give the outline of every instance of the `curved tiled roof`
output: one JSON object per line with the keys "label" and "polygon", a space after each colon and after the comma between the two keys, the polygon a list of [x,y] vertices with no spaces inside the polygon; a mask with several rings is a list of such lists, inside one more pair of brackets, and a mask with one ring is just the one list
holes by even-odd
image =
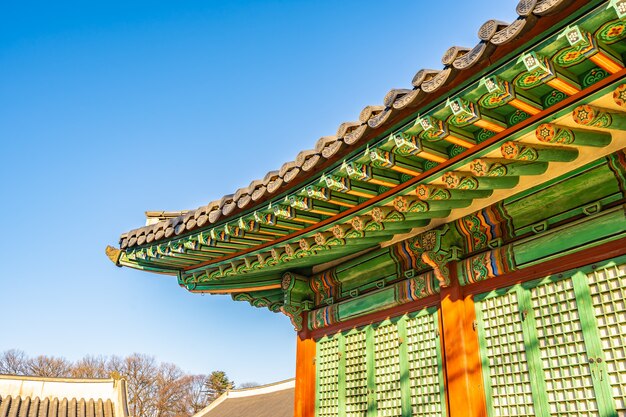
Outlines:
{"label": "curved tiled roof", "polygon": [[290,417],[294,415],[295,379],[285,381],[251,388],[232,390],[226,392],[207,407],[194,415],[193,417]]}
{"label": "curved tiled roof", "polygon": [[0,397],[0,417],[26,416],[28,415],[42,417],[116,417],[111,400],[102,401],[102,399],[88,399],[82,398],[78,399],[74,398],[70,399],[64,398],[60,399],[55,397],[54,399],[34,397],[6,396]]}
{"label": "curved tiled roof", "polygon": [[443,68],[439,70],[423,69],[417,72],[412,81],[412,88],[392,89],[385,95],[382,105],[365,106],[357,121],[341,123],[335,136],[326,136],[319,139],[313,149],[300,152],[294,160],[287,162],[277,170],[270,172],[262,179],[252,181],[249,186],[238,189],[233,193],[181,216],[127,232],[120,236],[120,248],[125,249],[151,243],[205,227],[210,224],[233,218],[239,213],[264,204],[287,190],[301,186],[315,174],[337,163],[346,155],[392,126],[429,101],[440,97],[442,91],[452,88],[463,79],[467,79],[473,75],[496,55],[501,47],[518,39],[525,33],[537,26],[543,16],[554,14],[570,4],[574,0],[521,0],[516,7],[518,18],[510,23],[490,19],[482,25],[478,32],[479,41],[473,48],[454,46],[446,51],[441,60]]}
{"label": "curved tiled roof", "polygon": [[63,378],[49,378],[28,376],[0,375],[0,417],[32,416],[45,417],[128,417],[126,398],[126,387],[124,379],[85,379]]}

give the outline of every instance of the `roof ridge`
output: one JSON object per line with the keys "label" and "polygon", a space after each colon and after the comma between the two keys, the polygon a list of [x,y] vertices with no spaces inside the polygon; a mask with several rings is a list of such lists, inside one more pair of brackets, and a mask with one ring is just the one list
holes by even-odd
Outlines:
{"label": "roof ridge", "polygon": [[94,397],[79,397],[71,396],[73,397],[54,395],[48,395],[44,396],[34,395],[29,395],[15,394],[17,395],[8,394],[4,395],[0,394],[0,401],[4,401],[6,398],[10,398],[14,399],[19,398],[23,401],[27,398],[35,399],[39,399],[41,401],[45,399],[57,399],[60,403],[64,400],[70,401],[74,400],[77,402],[83,401],[87,402],[91,400],[97,401],[99,400],[104,403],[107,401],[113,402],[110,398]]}
{"label": "roof ridge", "polygon": [[0,379],[12,379],[32,381],[58,382],[77,383],[85,382],[94,383],[103,382],[101,383],[109,382],[107,383],[115,382],[117,379],[111,377],[107,378],[86,378],[64,377],[48,377],[36,376],[20,375],[4,374],[0,374]]}
{"label": "roof ridge", "polygon": [[291,378],[284,380],[275,382],[267,384],[250,387],[234,389],[229,390],[229,392],[236,392],[249,391],[258,389],[271,387],[295,381],[295,378]]}

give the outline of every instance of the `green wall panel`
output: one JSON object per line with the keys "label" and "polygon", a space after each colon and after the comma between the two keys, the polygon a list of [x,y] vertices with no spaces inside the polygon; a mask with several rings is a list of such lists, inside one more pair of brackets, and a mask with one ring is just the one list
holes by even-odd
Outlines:
{"label": "green wall panel", "polygon": [[317,374],[316,395],[316,406],[317,416],[324,417],[337,416],[339,411],[339,398],[338,394],[339,388],[339,337],[327,338],[317,341],[317,349],[316,370]]}
{"label": "green wall panel", "polygon": [[485,298],[479,303],[480,307],[477,312],[477,319],[482,322],[479,332],[482,350],[482,363],[486,384],[486,397],[490,407],[490,416],[535,416],[536,412],[533,399],[528,360],[524,344],[524,333],[523,324],[519,317],[520,311],[517,291],[511,291],[506,293]]}
{"label": "green wall panel", "polygon": [[317,343],[317,354],[316,413],[317,417],[336,416],[358,417],[391,416],[437,417],[446,415],[446,404],[443,379],[441,347],[437,327],[437,308],[430,308],[418,312],[320,339]]}
{"label": "green wall panel", "polygon": [[572,279],[567,279],[546,283],[535,288],[530,289],[532,304],[536,316],[537,344],[545,377],[547,397],[550,415],[589,416],[596,416],[600,415],[586,346]]}
{"label": "green wall panel", "polygon": [[626,416],[626,264],[621,265],[608,265],[587,274],[594,316],[597,323],[600,346],[604,354],[604,366],[600,364],[599,368],[610,385],[610,394],[614,399],[616,408],[621,412],[620,416]]}
{"label": "green wall panel", "polygon": [[409,370],[410,394],[412,415],[423,417],[437,417],[446,415],[446,406],[439,334],[438,329],[438,315],[436,309],[430,309],[421,312],[416,316],[406,320],[407,345]]}
{"label": "green wall panel", "polygon": [[345,336],[346,368],[345,366],[346,386],[345,398],[346,406],[346,417],[363,417],[367,416],[368,403],[367,400],[367,371],[366,348],[366,333],[362,331],[355,331]]}
{"label": "green wall panel", "polygon": [[586,416],[621,417],[626,414],[626,260],[622,258],[615,261],[606,262],[601,268],[589,267],[556,277],[551,277],[476,296],[478,328],[489,416]]}
{"label": "green wall panel", "polygon": [[374,335],[374,350],[376,393],[378,416],[401,416],[401,411],[400,360],[399,353],[399,339],[397,325],[394,323],[388,323],[375,328]]}

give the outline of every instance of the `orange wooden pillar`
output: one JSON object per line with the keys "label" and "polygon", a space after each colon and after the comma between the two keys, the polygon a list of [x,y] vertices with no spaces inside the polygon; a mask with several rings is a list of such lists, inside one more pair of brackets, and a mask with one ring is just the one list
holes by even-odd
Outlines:
{"label": "orange wooden pillar", "polygon": [[443,342],[450,417],[486,417],[486,406],[479,349],[478,333],[474,330],[475,313],[473,300],[471,296],[464,298],[456,274],[456,265],[452,262],[449,266],[451,285],[441,289],[441,317]]}
{"label": "orange wooden pillar", "polygon": [[[299,332],[296,338],[296,366],[294,417],[315,417],[315,375],[315,367],[316,345],[314,340],[310,337],[309,333],[306,329]],[[305,324],[308,321],[303,320]]]}

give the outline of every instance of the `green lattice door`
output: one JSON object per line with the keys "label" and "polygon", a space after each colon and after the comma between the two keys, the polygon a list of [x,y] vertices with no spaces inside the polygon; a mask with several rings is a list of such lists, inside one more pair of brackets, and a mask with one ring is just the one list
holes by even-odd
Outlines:
{"label": "green lattice door", "polygon": [[446,415],[445,398],[437,310],[433,308],[321,339],[317,343],[317,376],[316,409],[318,417],[333,416],[359,417],[392,416],[439,417]]}
{"label": "green lattice door", "polygon": [[610,262],[604,268],[584,270],[558,277],[552,277],[503,290],[494,291],[477,297],[476,309],[489,416],[600,416],[605,417],[626,416],[626,327],[625,295],[626,291],[626,265],[618,266]]}
{"label": "green lattice door", "polygon": [[317,415],[320,417],[329,417],[338,415],[339,405],[338,395],[339,379],[339,369],[338,365],[339,353],[339,338],[335,337],[329,338],[327,337],[317,342],[317,351],[316,370],[317,374],[316,393]]}

